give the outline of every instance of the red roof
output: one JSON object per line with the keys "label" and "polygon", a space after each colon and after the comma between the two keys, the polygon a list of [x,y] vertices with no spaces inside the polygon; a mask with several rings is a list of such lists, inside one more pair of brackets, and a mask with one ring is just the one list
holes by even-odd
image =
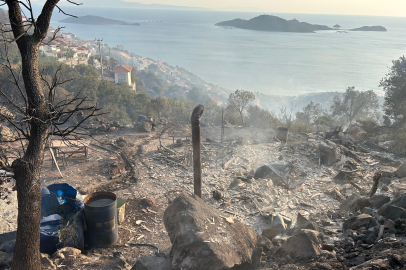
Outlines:
{"label": "red roof", "polygon": [[115,67],[113,72],[116,73],[126,73],[131,72],[132,68],[132,67],[124,65],[119,65],[121,66],[117,66]]}
{"label": "red roof", "polygon": [[84,53],[79,53],[78,56],[82,56],[86,54]]}
{"label": "red roof", "polygon": [[67,52],[66,51],[59,51],[58,54],[62,54]]}

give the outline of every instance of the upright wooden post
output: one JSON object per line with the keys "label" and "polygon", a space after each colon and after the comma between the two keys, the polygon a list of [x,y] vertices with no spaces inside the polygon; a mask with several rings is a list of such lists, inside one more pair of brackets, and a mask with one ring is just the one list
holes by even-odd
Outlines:
{"label": "upright wooden post", "polygon": [[201,163],[201,147],[200,124],[200,118],[204,111],[204,105],[199,105],[194,108],[191,118],[192,130],[193,157],[194,179],[194,194],[202,198],[202,179],[201,174],[202,176]]}

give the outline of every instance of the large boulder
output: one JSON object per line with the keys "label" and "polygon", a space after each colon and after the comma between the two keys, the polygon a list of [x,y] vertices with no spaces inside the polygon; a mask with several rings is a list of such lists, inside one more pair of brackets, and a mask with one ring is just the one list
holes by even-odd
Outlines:
{"label": "large boulder", "polygon": [[216,270],[229,269],[235,266],[252,262],[253,254],[258,245],[258,234],[252,229],[237,221],[226,219],[214,208],[204,203],[202,199],[194,195],[189,195],[183,194],[177,198],[173,202],[165,211],[164,216],[164,223],[172,244],[171,260],[174,270],[203,270],[207,269]]}
{"label": "large boulder", "polygon": [[344,231],[349,230],[356,230],[362,227],[363,227],[367,228],[372,218],[370,215],[366,214],[360,214],[362,215],[354,216],[345,221],[343,225],[343,229]]}
{"label": "large boulder", "polygon": [[386,214],[385,215],[386,219],[391,219],[389,220],[395,221],[399,218],[404,219],[406,219],[406,210],[403,208],[397,206],[391,205],[389,205],[386,210]]}
{"label": "large boulder", "polygon": [[310,258],[315,257],[321,254],[320,242],[317,237],[318,232],[316,231],[305,229],[300,229],[298,233],[289,238],[282,246],[282,252],[287,255],[289,255],[294,258],[301,259],[306,259]]}
{"label": "large boulder", "polygon": [[390,205],[391,205],[399,207],[406,209],[406,194],[403,194],[403,195],[393,200],[388,203],[387,203],[381,207],[379,209],[377,213],[378,215],[385,216],[387,207]]}

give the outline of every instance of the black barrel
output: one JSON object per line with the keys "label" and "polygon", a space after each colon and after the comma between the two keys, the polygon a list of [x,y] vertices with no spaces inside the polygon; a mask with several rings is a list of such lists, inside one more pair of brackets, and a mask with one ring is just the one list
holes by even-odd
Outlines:
{"label": "black barrel", "polygon": [[86,220],[87,229],[88,241],[91,246],[95,246],[110,245],[116,242],[118,238],[117,221],[117,198],[115,194],[110,192],[97,192],[87,196],[84,201],[85,206],[84,209]]}

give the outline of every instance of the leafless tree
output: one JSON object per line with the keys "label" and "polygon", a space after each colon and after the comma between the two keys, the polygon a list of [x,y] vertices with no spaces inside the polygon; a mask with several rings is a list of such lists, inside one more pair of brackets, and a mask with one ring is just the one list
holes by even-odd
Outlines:
{"label": "leafless tree", "polygon": [[[15,42],[21,55],[21,66],[15,66],[6,59],[2,66],[3,70],[7,72],[15,88],[12,92],[1,89],[0,94],[2,98],[8,102],[8,106],[15,114],[14,119],[5,115],[0,115],[18,132],[17,141],[26,141],[23,145],[23,155],[15,160],[10,164],[4,164],[7,170],[14,172],[16,184],[18,203],[18,223],[17,236],[12,268],[15,269],[34,270],[40,269],[40,227],[41,197],[40,174],[46,145],[49,135],[60,136],[66,139],[75,138],[83,134],[79,127],[85,121],[91,117],[100,114],[97,107],[89,104],[87,98],[79,95],[69,96],[59,100],[55,98],[58,87],[67,82],[60,79],[60,68],[51,79],[42,77],[38,66],[39,54],[39,47],[47,36],[52,14],[55,8],[68,16],[58,5],[59,0],[46,0],[38,17],[34,16],[30,0],[21,1],[15,0],[0,0],[1,5],[8,5],[9,24],[1,27],[3,38],[2,45]],[[78,122],[72,123],[70,120],[79,113],[85,116]],[[12,33],[12,38],[6,38],[7,33]],[[54,39],[60,29],[57,29],[53,35]],[[77,5],[79,4],[70,0],[66,0],[70,3]]]}

